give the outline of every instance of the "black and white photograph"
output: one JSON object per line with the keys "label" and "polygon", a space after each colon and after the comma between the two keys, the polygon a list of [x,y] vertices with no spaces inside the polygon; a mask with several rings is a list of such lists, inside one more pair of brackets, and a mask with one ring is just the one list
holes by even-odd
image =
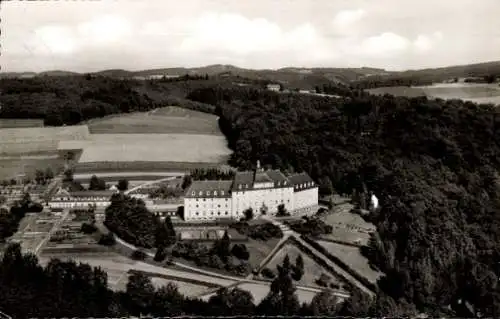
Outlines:
{"label": "black and white photograph", "polygon": [[500,19],[500,0],[111,0],[37,1],[5,0],[0,2],[0,319],[57,318],[170,318],[174,317],[231,318],[495,318],[500,317],[500,131]]}

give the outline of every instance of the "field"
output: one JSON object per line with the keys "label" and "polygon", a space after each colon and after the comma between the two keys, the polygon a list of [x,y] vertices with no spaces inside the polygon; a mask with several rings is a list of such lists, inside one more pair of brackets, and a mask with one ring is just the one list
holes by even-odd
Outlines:
{"label": "field", "polygon": [[83,152],[80,159],[80,163],[108,161],[114,162],[151,161],[194,162],[222,163],[226,162],[231,152],[224,137],[215,135],[166,134],[92,134],[88,141],[60,141],[60,148],[68,148],[75,149],[82,148]]}
{"label": "field", "polygon": [[300,254],[304,261],[304,274],[297,284],[302,286],[321,287],[315,282],[322,274],[326,274],[332,278],[331,282],[336,284],[342,287],[342,282],[321,265],[320,265],[305,253],[300,250],[299,248],[292,244],[285,244],[267,264],[265,267],[270,269],[276,273],[277,271],[277,265],[281,265],[287,253],[292,264],[295,264],[296,257]]}
{"label": "field", "polygon": [[34,177],[35,171],[38,169],[44,170],[49,167],[55,172],[62,170],[64,166],[64,159],[63,159],[56,155],[50,156],[52,157],[47,156],[41,157],[15,157],[5,158],[7,157],[0,158],[0,179],[8,179],[13,178],[19,174],[26,174],[27,177]]}
{"label": "field", "polygon": [[493,84],[461,83],[454,83],[446,84],[442,83],[428,86],[410,87],[385,87],[367,90],[369,92],[373,94],[391,94],[397,96],[406,96],[410,97],[421,96],[426,96],[430,98],[453,99],[460,99],[480,103],[487,103],[500,104],[500,87],[497,83]]}
{"label": "field", "polygon": [[333,227],[333,233],[326,235],[322,235],[321,238],[359,245],[363,245],[367,243],[371,232],[375,231],[375,226],[363,220],[361,216],[350,212],[354,205],[347,203],[341,205],[335,206],[332,211],[322,217],[325,223]]}
{"label": "field", "polygon": [[377,280],[381,275],[381,273],[372,269],[369,265],[368,260],[363,256],[362,256],[358,247],[349,246],[322,240],[317,241],[317,243],[324,247],[332,255],[337,257],[350,267],[355,271],[367,279],[371,282],[375,284]]}
{"label": "field", "polygon": [[198,134],[221,135],[218,125],[217,116],[211,114],[194,111],[177,107],[171,106],[153,110],[153,111],[145,113],[137,113],[118,115],[114,115],[100,119],[96,119],[88,122],[90,132],[93,134],[168,134],[174,133],[179,134]]}
{"label": "field", "polygon": [[37,127],[43,127],[44,125],[44,120],[42,119],[11,119],[3,118],[1,119],[0,120],[0,129],[7,128],[18,128]]}
{"label": "field", "polygon": [[75,174],[90,174],[90,176],[94,174],[100,174],[114,172],[121,174],[129,174],[129,172],[140,172],[140,174],[144,174],[146,172],[156,172],[160,171],[165,172],[171,172],[176,173],[189,171],[198,168],[218,168],[224,170],[232,169],[227,165],[218,163],[188,162],[178,162],[158,161],[154,162],[150,161],[145,161],[144,159],[137,161],[120,162],[102,161],[98,162],[78,163],[74,166]]}

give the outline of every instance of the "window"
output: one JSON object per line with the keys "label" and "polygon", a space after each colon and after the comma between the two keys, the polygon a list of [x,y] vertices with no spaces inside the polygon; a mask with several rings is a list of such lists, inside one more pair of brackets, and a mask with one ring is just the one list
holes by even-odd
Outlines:
{"label": "window", "polygon": [[199,196],[202,196],[203,194],[203,192],[201,190],[199,193]]}
{"label": "window", "polygon": [[214,214],[212,211],[211,213],[212,217]]}
{"label": "window", "polygon": [[284,180],[283,185],[287,185],[287,182],[285,181]]}
{"label": "window", "polygon": [[228,215],[228,211],[227,212],[226,210],[225,215]]}
{"label": "window", "polygon": [[221,207],[220,203],[219,205],[218,203],[218,207]]}
{"label": "window", "polygon": [[226,198],[225,201],[228,201],[228,198]]}
{"label": "window", "polygon": [[245,188],[248,188],[248,184],[245,184]]}
{"label": "window", "polygon": [[207,199],[203,198],[203,202],[204,201]]}
{"label": "window", "polygon": [[200,206],[197,204],[196,207],[197,208]]}
{"label": "window", "polygon": [[195,192],[193,190],[192,195],[193,196],[195,196]]}
{"label": "window", "polygon": [[196,216],[200,215],[199,214],[199,212],[196,212]]}
{"label": "window", "polygon": [[209,190],[208,192],[207,190],[206,195],[209,196],[210,194]]}
{"label": "window", "polygon": [[279,182],[277,184],[279,187],[281,183]]}
{"label": "window", "polygon": [[224,195],[224,191],[221,191],[221,195]]}
{"label": "window", "polygon": [[214,196],[217,196],[217,191],[214,191]]}
{"label": "window", "polygon": [[242,189],[242,185],[240,183],[238,186],[239,189]]}
{"label": "window", "polygon": [[220,215],[221,215],[220,211],[218,211],[217,214]]}

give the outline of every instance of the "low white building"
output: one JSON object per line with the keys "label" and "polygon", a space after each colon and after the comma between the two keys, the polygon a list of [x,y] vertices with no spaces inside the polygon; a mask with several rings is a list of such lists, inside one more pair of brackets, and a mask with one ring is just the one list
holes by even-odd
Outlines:
{"label": "low white building", "polygon": [[110,199],[113,194],[117,192],[113,190],[95,191],[80,191],[70,192],[62,188],[60,188],[56,193],[50,200],[48,204],[50,208],[87,208],[90,206],[94,206],[97,208],[104,208],[110,205]]}
{"label": "low white building", "polygon": [[283,204],[286,210],[293,214],[304,214],[318,210],[318,187],[306,173],[294,174],[287,177],[278,170],[263,170],[257,162],[257,168],[253,171],[237,172],[232,181],[194,181],[191,186],[187,189],[184,200],[184,219],[194,221],[213,220],[223,218],[239,219],[244,216],[243,211],[252,208],[255,217],[264,213],[273,215],[277,213],[279,205]]}

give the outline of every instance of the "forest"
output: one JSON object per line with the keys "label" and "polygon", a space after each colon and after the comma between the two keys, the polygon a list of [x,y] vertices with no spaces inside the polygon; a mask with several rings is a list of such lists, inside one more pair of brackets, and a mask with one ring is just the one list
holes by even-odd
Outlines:
{"label": "forest", "polygon": [[438,315],[461,300],[471,304],[484,315],[497,316],[500,310],[500,291],[497,284],[500,273],[500,188],[498,172],[500,165],[500,137],[494,133],[500,124],[499,111],[491,105],[479,105],[458,100],[451,101],[385,96],[374,96],[358,92],[345,99],[266,92],[249,89],[204,88],[192,92],[188,97],[200,102],[216,105],[221,128],[234,152],[230,163],[237,167],[250,168],[257,159],[276,168],[305,170],[319,183],[322,194],[373,191],[383,207],[368,218],[378,227],[366,252],[372,264],[386,273],[379,285],[381,293],[391,296],[398,304],[405,303],[413,305],[420,311]]}

